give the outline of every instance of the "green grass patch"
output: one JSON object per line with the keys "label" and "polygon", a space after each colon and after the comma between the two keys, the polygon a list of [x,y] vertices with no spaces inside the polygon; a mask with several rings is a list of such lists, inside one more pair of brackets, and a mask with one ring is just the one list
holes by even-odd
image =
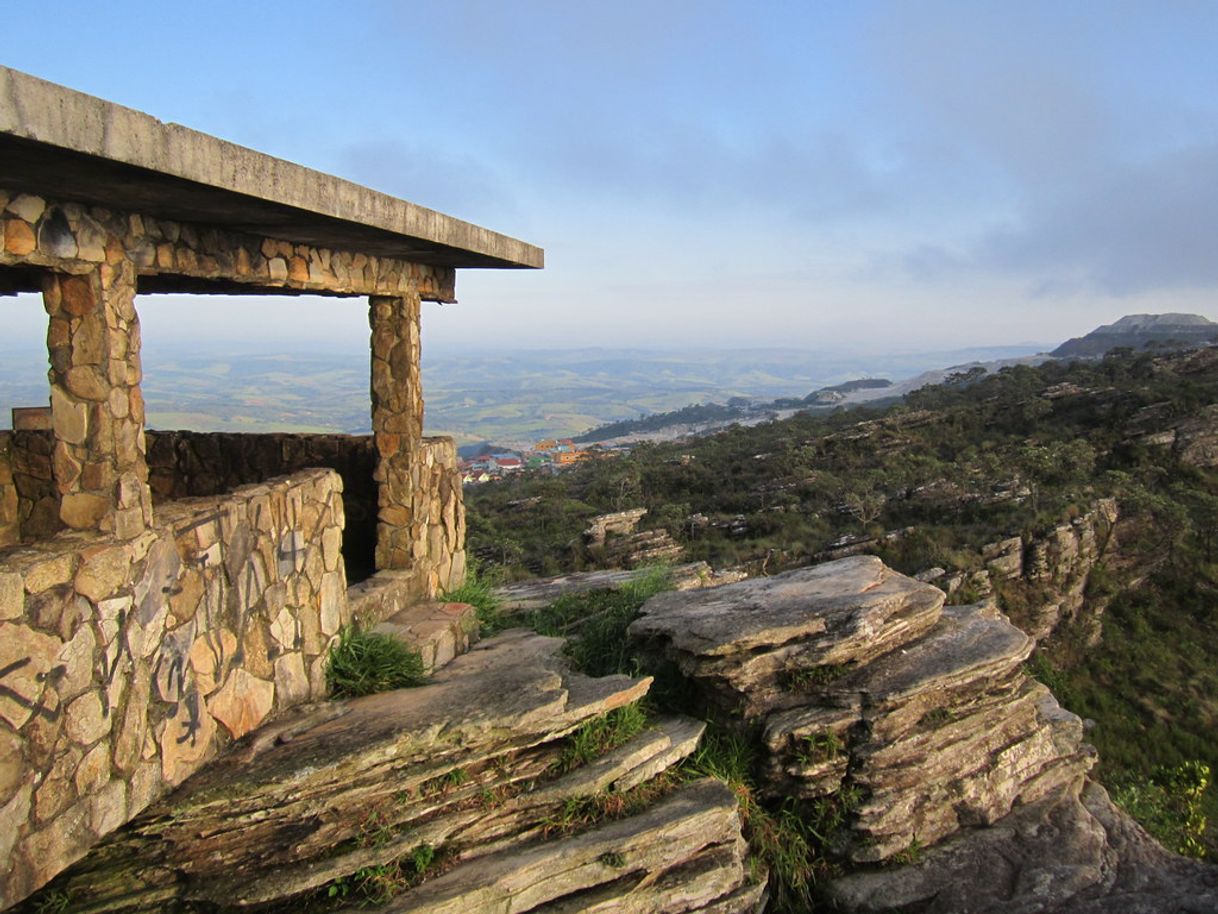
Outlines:
{"label": "green grass patch", "polygon": [[796,759],[802,766],[813,766],[837,759],[842,753],[845,748],[843,741],[835,732],[823,732],[809,735],[801,740],[796,751]]}
{"label": "green grass patch", "polygon": [[636,664],[626,633],[627,628],[637,615],[640,608],[649,598],[672,587],[667,568],[651,567],[637,571],[633,578],[617,590],[604,590],[565,595],[532,615],[528,625],[539,633],[568,638],[567,651],[575,667],[591,676],[601,676],[613,673],[628,673],[635,670]]}
{"label": "green grass patch", "polygon": [[471,561],[467,567],[465,579],[461,586],[442,593],[441,600],[468,604],[475,607],[479,624],[480,633],[484,636],[490,636],[510,626],[501,609],[501,601],[494,591],[495,583],[491,576],[484,574],[476,564]]}
{"label": "green grass patch", "polygon": [[567,738],[566,744],[555,766],[560,773],[564,773],[587,763],[622,745],[644,729],[648,723],[647,716],[640,703],[636,702],[613,710],[584,723]]}
{"label": "green grass patch", "polygon": [[363,631],[351,625],[342,631],[338,642],[331,649],[326,668],[327,684],[332,698],[349,698],[420,685],[426,682],[423,663],[420,655],[396,639],[386,635]]}
{"label": "green grass patch", "polygon": [[686,777],[713,777],[724,782],[737,795],[744,833],[750,847],[750,873],[759,880],[768,873],[771,902],[768,910],[784,914],[809,911],[813,908],[815,886],[818,870],[828,865],[818,856],[813,837],[796,802],[788,800],[776,806],[763,803],[757,795],[754,774],[758,756],[757,744],[741,735],[708,723],[707,730],[697,750],[681,767]]}
{"label": "green grass patch", "polygon": [[845,675],[852,668],[852,664],[824,664],[811,667],[792,667],[784,671],[782,678],[782,686],[789,691],[812,691],[830,684]]}
{"label": "green grass patch", "polygon": [[385,904],[404,891],[422,882],[437,861],[437,850],[426,843],[422,843],[413,848],[409,853],[391,862],[363,867],[348,875],[334,880],[324,887],[325,898],[331,901],[344,903],[353,902],[362,907]]}

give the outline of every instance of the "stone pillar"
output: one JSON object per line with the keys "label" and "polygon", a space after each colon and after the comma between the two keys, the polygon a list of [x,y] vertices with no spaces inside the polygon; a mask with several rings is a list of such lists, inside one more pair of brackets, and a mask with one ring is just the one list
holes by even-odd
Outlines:
{"label": "stone pillar", "polygon": [[370,296],[372,428],[378,457],[374,478],[378,485],[378,515],[375,563],[377,570],[412,568],[412,535],[416,466],[422,434],[423,412],[420,366],[420,299],[417,292],[400,297]]}
{"label": "stone pillar", "polygon": [[125,539],[136,536],[153,521],[144,440],[144,408],[139,385],[141,378],[139,322],[134,307],[136,276],[134,265],[119,254],[85,275],[47,274],[43,285],[45,307],[49,316],[48,340],[53,431],[55,439],[52,470],[59,501],[59,517],[68,528],[99,530]]}

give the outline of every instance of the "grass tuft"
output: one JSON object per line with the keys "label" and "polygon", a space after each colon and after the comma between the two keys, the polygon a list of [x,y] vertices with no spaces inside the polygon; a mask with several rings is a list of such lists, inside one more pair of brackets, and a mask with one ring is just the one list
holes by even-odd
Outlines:
{"label": "grass tuft", "polygon": [[441,600],[468,604],[475,607],[481,636],[488,637],[511,626],[501,609],[501,601],[494,591],[494,582],[491,577],[483,573],[475,563],[470,562],[467,568],[464,582],[460,587],[442,593]]}
{"label": "grass tuft", "polygon": [[660,565],[638,570],[633,578],[617,590],[604,590],[564,595],[532,615],[528,626],[542,634],[568,637],[567,651],[575,667],[591,676],[634,672],[636,664],[625,631],[637,615],[640,608],[649,598],[672,587],[668,570]]}
{"label": "grass tuft", "polygon": [[648,723],[647,716],[640,703],[636,702],[613,710],[586,722],[567,737],[566,745],[554,766],[560,774],[581,766],[622,745],[645,728]]}
{"label": "grass tuft", "polygon": [[727,784],[738,797],[744,833],[751,850],[750,877],[759,880],[769,874],[772,911],[799,912],[812,910],[814,902],[813,892],[818,868],[825,865],[813,847],[813,834],[804,821],[796,804],[789,799],[775,808],[763,804],[757,794],[753,774],[757,760],[757,746],[745,737],[710,723],[697,750],[681,767],[687,776],[707,776],[716,778]]}
{"label": "grass tuft", "polygon": [[327,683],[332,698],[349,698],[424,684],[426,680],[421,656],[396,639],[386,635],[362,631],[352,625],[343,630],[338,641],[331,649],[326,669]]}

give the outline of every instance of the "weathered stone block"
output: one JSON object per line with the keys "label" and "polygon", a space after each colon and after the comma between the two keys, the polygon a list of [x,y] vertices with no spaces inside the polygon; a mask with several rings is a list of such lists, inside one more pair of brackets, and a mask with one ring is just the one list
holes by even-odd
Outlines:
{"label": "weathered stone block", "polygon": [[274,671],[276,695],[281,706],[288,707],[298,704],[308,699],[310,691],[309,679],[304,666],[303,659],[299,653],[291,653],[276,659],[274,666]]}
{"label": "weathered stone block", "polygon": [[73,777],[75,789],[78,796],[88,796],[99,790],[110,778],[110,747],[103,742],[98,744],[88,752],[77,767]]}
{"label": "weathered stone block", "polygon": [[256,678],[243,669],[235,669],[221,689],[207,701],[208,712],[225,726],[232,738],[237,739],[259,726],[269,714],[274,704],[275,694],[275,684]]}
{"label": "weathered stone block", "polygon": [[60,507],[60,518],[65,525],[74,529],[92,529],[97,527],[110,510],[112,504],[109,498],[91,493],[74,492],[63,495]]}
{"label": "weathered stone block", "polygon": [[62,671],[56,680],[56,688],[59,695],[63,700],[70,700],[79,695],[93,684],[96,674],[94,662],[96,641],[92,627],[88,625],[81,625],[74,636],[61,649],[56,658],[56,669]]}
{"label": "weathered stone block", "polygon": [[89,692],[79,697],[67,706],[67,716],[65,722],[65,731],[69,737],[82,746],[89,746],[109,733],[111,725],[111,717],[103,705],[100,695],[96,692]]}
{"label": "weathered stone block", "polygon": [[162,774],[164,781],[171,786],[176,786],[197,769],[199,765],[213,748],[212,742],[216,731],[216,722],[207,712],[197,692],[188,693],[177,705],[175,713],[165,722],[159,742]]}
{"label": "weathered stone block", "polygon": [[19,256],[27,255],[34,251],[37,245],[35,236],[31,226],[21,219],[5,219],[4,224],[4,249],[7,253]]}
{"label": "weathered stone block", "polygon": [[23,578],[18,572],[0,571],[0,621],[19,618],[25,613],[25,591]]}
{"label": "weathered stone block", "polygon": [[20,729],[41,706],[40,701],[46,685],[46,678],[62,645],[60,640],[35,631],[27,626],[6,622],[0,624],[0,669],[5,671],[0,683],[5,687],[0,692],[0,716],[15,729]]}
{"label": "weathered stone block", "polygon": [[36,223],[43,214],[46,208],[46,203],[43,198],[32,194],[16,194],[16,196],[9,200],[5,209],[26,222],[32,224]]}
{"label": "weathered stone block", "polygon": [[75,587],[78,592],[95,603],[117,594],[129,581],[131,569],[131,558],[129,550],[124,546],[115,544],[87,548],[80,553],[81,564],[75,579]]}

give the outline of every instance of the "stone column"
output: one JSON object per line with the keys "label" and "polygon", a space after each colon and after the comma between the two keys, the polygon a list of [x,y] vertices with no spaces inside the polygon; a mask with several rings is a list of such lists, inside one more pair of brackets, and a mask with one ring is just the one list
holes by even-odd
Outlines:
{"label": "stone column", "polygon": [[141,394],[140,331],[134,304],[137,277],[133,263],[115,255],[89,273],[81,275],[48,273],[43,281],[44,303],[50,319],[48,333],[52,419],[55,440],[52,471],[60,502],[59,517],[68,528],[99,530],[125,539],[136,536],[153,521],[144,440],[144,408]]}
{"label": "stone column", "polygon": [[379,461],[374,477],[378,485],[378,517],[375,563],[377,570],[412,568],[412,535],[416,466],[422,433],[423,411],[420,368],[420,298],[416,292],[400,297],[370,296],[372,428]]}

